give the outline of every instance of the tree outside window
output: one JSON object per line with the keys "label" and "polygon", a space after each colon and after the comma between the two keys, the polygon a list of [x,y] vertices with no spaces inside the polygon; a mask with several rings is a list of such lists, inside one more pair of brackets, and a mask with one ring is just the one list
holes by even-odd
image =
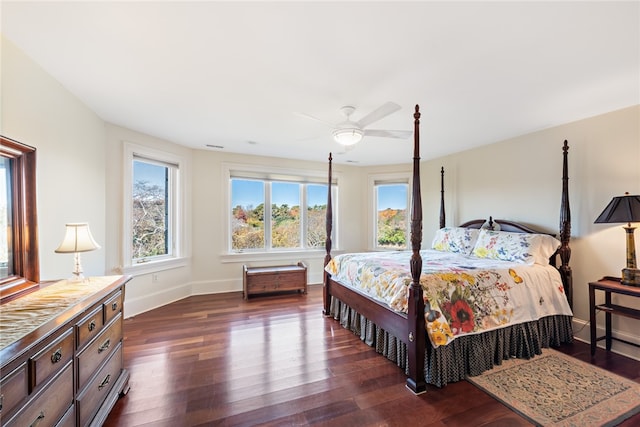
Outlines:
{"label": "tree outside window", "polygon": [[379,248],[392,249],[406,249],[407,245],[407,235],[408,227],[407,216],[408,184],[400,183],[393,183],[389,184],[375,184],[376,200],[376,243]]}
{"label": "tree outside window", "polygon": [[299,249],[323,247],[325,242],[325,226],[327,191],[327,185],[299,182],[238,178],[231,178],[231,250],[236,251]]}
{"label": "tree outside window", "polygon": [[172,166],[160,164],[142,159],[134,159],[133,165],[132,214],[131,222],[132,232],[131,237],[132,251],[131,258],[143,263],[151,258],[170,255],[172,251],[171,238],[171,178]]}

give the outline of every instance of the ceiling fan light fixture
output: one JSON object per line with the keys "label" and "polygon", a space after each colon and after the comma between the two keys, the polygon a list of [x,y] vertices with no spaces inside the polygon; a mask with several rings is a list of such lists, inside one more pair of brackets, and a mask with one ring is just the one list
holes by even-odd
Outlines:
{"label": "ceiling fan light fixture", "polygon": [[336,142],[342,145],[349,146],[354,145],[361,141],[364,133],[361,129],[357,128],[341,128],[333,131],[333,137]]}

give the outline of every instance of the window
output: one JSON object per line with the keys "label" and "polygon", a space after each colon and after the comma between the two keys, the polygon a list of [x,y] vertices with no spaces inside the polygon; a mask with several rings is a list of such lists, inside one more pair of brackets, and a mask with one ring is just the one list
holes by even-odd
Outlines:
{"label": "window", "polygon": [[125,163],[127,167],[125,173],[125,231],[123,252],[125,256],[124,267],[139,267],[149,264],[154,271],[162,268],[159,264],[175,261],[183,256],[181,239],[183,234],[181,193],[183,193],[181,174],[185,164],[182,159],[174,155],[131,144],[125,144]]}
{"label": "window", "polygon": [[133,166],[132,213],[132,258],[137,262],[143,262],[153,257],[170,255],[173,248],[172,241],[173,230],[170,226],[172,219],[170,207],[173,198],[171,181],[175,181],[176,167],[172,165],[158,164],[143,158],[134,157]]}
{"label": "window", "polygon": [[387,177],[380,176],[372,179],[373,184],[374,216],[374,248],[379,249],[406,249],[408,240],[409,230],[408,211],[409,191],[408,178],[402,177],[387,176]]}
{"label": "window", "polygon": [[322,182],[327,179],[321,175],[293,175],[289,173],[256,171],[249,167],[239,167],[226,166],[229,176],[230,206],[229,247],[231,252],[253,252],[317,249],[324,248],[326,234],[325,227],[327,200],[327,184]]}
{"label": "window", "polygon": [[17,141],[0,136],[0,295],[0,299],[12,297],[37,286],[39,281],[39,259],[37,231],[36,186],[36,150]]}

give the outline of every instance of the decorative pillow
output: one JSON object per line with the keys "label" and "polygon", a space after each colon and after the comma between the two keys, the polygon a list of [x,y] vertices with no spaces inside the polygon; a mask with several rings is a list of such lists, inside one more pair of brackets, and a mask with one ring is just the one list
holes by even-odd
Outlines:
{"label": "decorative pillow", "polygon": [[438,230],[432,242],[432,249],[455,253],[470,254],[477,240],[480,230],[467,228],[455,227],[445,227]]}
{"label": "decorative pillow", "polygon": [[541,234],[518,233],[486,230],[481,230],[475,245],[472,251],[472,255],[482,258],[496,259],[527,264],[531,264],[535,263],[544,265],[549,263],[549,259],[560,245],[560,241],[549,235]]}

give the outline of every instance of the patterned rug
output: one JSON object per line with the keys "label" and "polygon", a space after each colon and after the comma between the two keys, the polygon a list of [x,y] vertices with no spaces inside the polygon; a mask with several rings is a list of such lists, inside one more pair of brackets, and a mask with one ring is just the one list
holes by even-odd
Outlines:
{"label": "patterned rug", "polygon": [[640,384],[624,378],[551,349],[544,349],[542,354],[529,360],[511,359],[478,376],[466,378],[468,381],[485,391],[538,426],[613,426],[640,411]]}

